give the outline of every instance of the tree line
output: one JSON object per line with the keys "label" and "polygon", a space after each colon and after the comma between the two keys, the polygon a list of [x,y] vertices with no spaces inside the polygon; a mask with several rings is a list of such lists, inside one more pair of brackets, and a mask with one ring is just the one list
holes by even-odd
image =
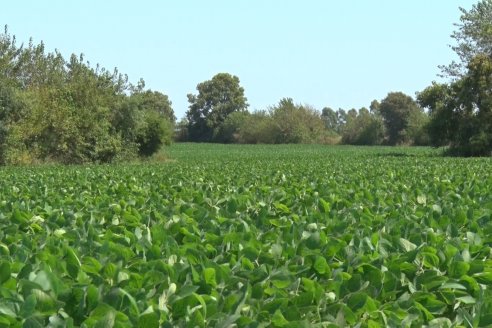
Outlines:
{"label": "tree line", "polygon": [[187,95],[190,105],[185,119],[178,123],[178,140],[199,142],[244,143],[268,143],[272,144],[289,143],[309,143],[369,145],[426,145],[430,142],[425,128],[428,118],[426,114],[411,97],[400,92],[392,92],[379,102],[374,99],[369,108],[351,109],[347,111],[343,109],[334,110],[326,106],[320,111],[309,105],[297,104],[290,98],[284,98],[266,109],[252,112],[247,111],[248,104],[238,77],[225,73],[218,73],[211,80],[198,84],[198,95]]}
{"label": "tree line", "polygon": [[250,112],[245,94],[238,77],[227,73],[220,73],[197,85],[197,94],[188,94],[189,108],[184,119],[177,123],[168,95],[145,88],[143,79],[134,85],[116,69],[111,71],[97,65],[93,67],[82,56],[72,55],[67,60],[58,51],[47,52],[43,43],[18,44],[7,28],[0,35],[0,164],[24,164],[41,162],[72,163],[106,163],[150,156],[174,139],[180,141],[233,143],[309,143],[369,145],[419,145],[446,146],[452,154],[468,156],[492,156],[492,0],[481,0],[469,10],[463,9],[458,28],[452,36],[457,43],[452,47],[460,60],[441,67],[443,74],[451,82],[445,83],[432,82],[430,86],[417,93],[415,99],[401,92],[390,92],[384,99],[372,101],[368,108],[335,110],[328,107],[318,110],[309,105],[296,103],[292,98],[282,98],[277,103],[262,110]]}
{"label": "tree line", "polygon": [[401,92],[391,92],[381,101],[374,100],[368,108],[333,111],[329,106],[319,111],[308,105],[297,104],[290,98],[281,99],[278,103],[264,110],[252,112],[247,111],[248,104],[238,77],[225,73],[218,74],[210,80],[197,84],[198,95],[188,94],[190,106],[185,118],[177,126],[177,139],[182,141],[252,143],[335,143],[365,145],[417,145],[448,146],[448,153],[466,156],[492,156],[492,0],[481,0],[469,10],[460,8],[462,14],[457,29],[451,36],[457,42],[452,48],[458,55],[459,61],[441,67],[443,75],[451,79],[449,83],[433,83],[428,87],[416,94],[416,99]]}
{"label": "tree line", "polygon": [[35,44],[31,41],[26,45],[18,45],[15,36],[10,35],[6,26],[4,32],[0,36],[0,164],[25,164],[41,162],[70,163],[103,163],[127,160],[151,155],[160,149],[163,144],[169,144],[173,139],[175,118],[171,103],[167,96],[159,92],[146,89],[144,81],[140,80],[136,85],[129,83],[126,75],[119,73],[117,69],[110,71],[99,66],[93,67],[82,56],[73,55],[67,60],[58,51],[47,52],[43,43]]}

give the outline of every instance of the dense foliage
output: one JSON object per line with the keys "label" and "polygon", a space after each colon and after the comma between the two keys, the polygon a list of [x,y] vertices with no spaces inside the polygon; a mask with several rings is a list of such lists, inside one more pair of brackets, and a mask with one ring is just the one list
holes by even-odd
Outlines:
{"label": "dense foliage", "polygon": [[[428,120],[427,115],[422,111],[411,97],[399,92],[389,93],[387,97],[381,100],[383,111],[379,110],[379,102],[374,100],[372,105],[378,104],[370,112],[367,108],[335,111],[328,107],[323,108],[321,112],[309,105],[297,104],[290,98],[283,98],[277,104],[270,106],[266,109],[249,112],[245,110],[232,111],[216,123],[211,123],[209,117],[218,117],[209,110],[205,111],[207,114],[193,110],[194,105],[190,106],[186,120],[178,125],[177,141],[210,141],[224,143],[261,144],[334,144],[339,143],[357,145],[428,145],[427,132],[424,128]],[[216,95],[220,94],[220,90],[210,93]],[[227,96],[221,99],[229,99]]]}
{"label": "dense foliage", "polygon": [[[345,123],[339,127],[342,138],[342,143],[356,145],[379,145],[384,143],[384,127],[382,119],[378,112],[370,112],[365,108],[361,108],[359,111],[351,110],[345,116]],[[344,117],[342,113],[339,109],[340,116]]]}
{"label": "dense foliage", "polygon": [[451,153],[468,156],[492,156],[492,0],[481,0],[468,11],[462,8],[461,24],[457,24],[458,30],[454,32],[452,36],[457,42],[453,47],[461,61],[457,63],[455,62],[443,68],[444,73],[452,78],[451,82],[447,84],[434,83],[418,94],[418,99],[421,106],[429,109],[431,119],[427,129],[434,145],[449,145]]}
{"label": "dense foliage", "polygon": [[145,156],[154,153],[164,143],[169,143],[172,137],[174,116],[170,101],[166,95],[144,89],[143,80],[136,86],[129,84],[126,77],[117,71],[111,72],[98,66],[94,68],[84,61],[83,56],[72,55],[68,61],[58,52],[46,52],[43,43],[36,45],[31,42],[27,45],[17,45],[14,37],[6,30],[0,37],[0,164],[23,164],[39,162],[77,163],[96,162],[110,162],[120,159],[128,159],[140,154]]}
{"label": "dense foliage", "polygon": [[186,144],[175,144],[168,150],[175,161],[162,165],[5,168],[0,171],[0,326],[35,327],[206,327],[339,327],[348,326],[369,327],[482,327],[492,324],[492,219],[492,162],[486,158],[470,159],[442,158],[433,150],[417,148],[364,148],[282,145],[271,146]]}
{"label": "dense foliage", "polygon": [[190,141],[202,142],[219,141],[223,138],[221,131],[223,124],[227,117],[233,113],[245,111],[248,108],[247,99],[244,95],[244,90],[240,85],[239,77],[225,73],[219,73],[210,80],[197,84],[198,95],[188,94],[188,100],[190,105],[186,115],[188,124],[188,136]]}
{"label": "dense foliage", "polygon": [[336,135],[331,131],[326,129],[323,120],[318,111],[309,106],[297,104],[290,98],[285,98],[280,100],[278,104],[272,106],[266,111],[257,111],[253,113],[245,112],[240,112],[234,113],[227,118],[221,128],[220,134],[222,142],[246,143],[282,144],[289,143],[335,143],[337,140]]}
{"label": "dense foliage", "polygon": [[409,96],[401,92],[391,92],[380,102],[378,109],[383,119],[386,129],[388,137],[387,144],[392,145],[411,143],[416,143],[418,144],[425,132],[423,128],[426,122],[426,115],[413,99]]}

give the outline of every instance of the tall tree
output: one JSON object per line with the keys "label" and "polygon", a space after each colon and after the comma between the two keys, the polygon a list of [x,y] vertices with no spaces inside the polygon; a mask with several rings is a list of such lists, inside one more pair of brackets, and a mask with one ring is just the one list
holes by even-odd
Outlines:
{"label": "tall tree", "polygon": [[349,110],[349,118],[343,129],[342,138],[342,143],[346,144],[367,145],[374,145],[381,144],[383,140],[384,134],[382,122],[379,116],[371,113],[367,108],[363,107],[358,112],[354,110]]}
{"label": "tall tree", "polygon": [[453,48],[459,57],[460,62],[454,62],[447,66],[443,67],[443,72],[451,78],[451,82],[447,84],[433,84],[418,94],[418,100],[421,106],[428,108],[430,113],[430,120],[428,128],[432,144],[436,146],[449,145],[451,153],[467,156],[492,155],[492,0],[481,0],[468,11],[460,7],[461,12],[460,23],[455,25],[459,28],[452,35],[456,42]]}
{"label": "tall tree", "polygon": [[431,118],[428,128],[432,144],[436,146],[450,145],[452,153],[467,156],[492,155],[492,59],[486,55],[482,54],[472,59],[468,65],[467,74],[459,80],[455,81],[448,85],[434,83],[417,95],[420,105],[429,109]]}
{"label": "tall tree", "polygon": [[411,118],[416,113],[421,111],[416,102],[409,96],[401,92],[390,92],[381,102],[379,108],[388,136],[388,144],[394,145],[411,142],[407,129]]}
{"label": "tall tree", "polygon": [[244,95],[244,90],[240,85],[240,81],[238,77],[225,73],[219,73],[211,79],[197,85],[198,95],[188,94],[189,109],[186,114],[188,121],[189,137],[191,141],[208,142],[220,139],[218,135],[222,125],[225,120],[231,113],[244,111],[248,108],[247,99]]}
{"label": "tall tree", "polygon": [[330,130],[336,132],[338,132],[338,127],[339,129],[337,115],[335,111],[329,107],[325,107],[322,109],[321,116],[322,119],[325,123],[325,127]]}
{"label": "tall tree", "polygon": [[459,28],[452,33],[451,37],[455,40],[455,44],[451,46],[458,56],[460,60],[459,62],[454,61],[449,65],[445,66],[441,66],[443,73],[455,79],[460,78],[466,75],[468,70],[468,65],[477,55],[482,54],[492,57],[492,0],[481,0],[469,10],[460,7],[461,14],[460,23],[454,24]]}

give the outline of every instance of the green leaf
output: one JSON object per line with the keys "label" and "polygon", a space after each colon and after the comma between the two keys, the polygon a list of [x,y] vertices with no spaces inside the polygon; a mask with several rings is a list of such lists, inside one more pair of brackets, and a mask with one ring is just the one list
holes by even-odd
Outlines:
{"label": "green leaf", "polygon": [[24,328],[41,328],[45,327],[39,320],[39,318],[33,317],[28,317],[24,322],[22,326]]}
{"label": "green leaf", "polygon": [[216,287],[217,284],[216,279],[216,272],[214,268],[205,268],[203,272],[205,283],[213,287]]}
{"label": "green leaf", "polygon": [[31,316],[34,312],[36,308],[37,300],[36,296],[34,294],[30,294],[24,301],[21,306],[20,311],[19,313],[20,317],[25,319]]}
{"label": "green leaf", "polygon": [[[18,309],[17,304],[11,302],[5,299],[0,299],[0,315],[3,314],[9,317],[16,317],[17,307]],[[21,308],[22,310],[22,305]]]}
{"label": "green leaf", "polygon": [[47,315],[49,314],[50,315],[56,313],[61,305],[61,304],[56,301],[52,296],[47,293],[43,291],[38,289],[34,289],[32,292],[35,297],[37,302],[36,307],[39,311]]}
{"label": "green leaf", "polygon": [[447,307],[445,303],[438,300],[434,298],[429,296],[430,297],[426,297],[419,300],[419,303],[425,307],[430,313],[438,315],[443,314]]}
{"label": "green leaf", "polygon": [[456,300],[468,305],[469,304],[474,304],[476,303],[476,299],[471,296],[464,296],[462,297],[457,297]]}
{"label": "green leaf", "polygon": [[323,199],[321,198],[319,198],[319,208],[322,214],[323,213],[330,213],[331,209],[331,207],[329,203]]}
{"label": "green leaf", "polygon": [[291,212],[289,208],[289,207],[284,204],[280,203],[274,203],[275,208],[279,211],[284,214],[290,214]]}
{"label": "green leaf", "polygon": [[140,312],[136,301],[134,297],[129,293],[123,289],[122,288],[118,288],[118,291],[129,300],[131,305],[134,312],[137,316],[140,316]]}
{"label": "green leaf", "polygon": [[325,258],[321,256],[317,256],[314,265],[314,269],[320,274],[324,274],[329,272],[330,270],[330,268]]}
{"label": "green leaf", "polygon": [[84,322],[85,325],[89,327],[96,327],[100,328],[107,327],[119,327],[124,328],[132,326],[127,316],[122,313],[117,311],[109,305],[104,303],[100,303],[93,311],[91,311],[90,315]]}
{"label": "green leaf", "polygon": [[92,257],[87,256],[82,259],[82,263],[81,268],[84,272],[92,274],[98,275],[102,267],[98,260]]}
{"label": "green leaf", "polygon": [[78,257],[72,248],[67,246],[66,249],[66,254],[67,252],[66,259],[66,264],[67,270],[70,276],[75,279],[77,277],[79,270],[81,266],[81,263]]}
{"label": "green leaf", "polygon": [[479,272],[481,273],[477,273],[472,276],[478,282],[482,284],[486,284],[487,285],[492,284],[492,272]]}
{"label": "green leaf", "polygon": [[275,328],[276,327],[284,327],[288,325],[289,323],[290,322],[286,320],[282,313],[278,308],[273,315],[271,321]]}
{"label": "green leaf", "polygon": [[460,278],[461,276],[466,275],[468,271],[470,268],[470,264],[466,262],[459,261],[455,261],[450,264],[449,269],[449,275],[454,278]]}
{"label": "green leaf", "polygon": [[42,270],[37,273],[35,278],[34,278],[33,282],[37,283],[44,291],[51,291],[55,293],[57,295],[61,287],[61,283],[57,276],[49,271]]}
{"label": "green leaf", "polygon": [[159,326],[159,318],[158,314],[153,311],[149,312],[145,312],[139,316],[137,327],[140,328],[158,328]]}
{"label": "green leaf", "polygon": [[13,320],[14,320],[13,318],[15,318],[15,314],[13,317],[12,320],[8,320],[10,319],[5,315],[0,314],[0,327],[3,328],[5,327],[6,328],[11,326]]}
{"label": "green leaf", "polygon": [[409,252],[416,249],[417,246],[411,242],[403,238],[400,238],[399,241],[401,247],[407,252]]}
{"label": "green leaf", "polygon": [[5,261],[1,261],[0,264],[0,285],[4,283],[11,278],[11,270],[10,263]]}
{"label": "green leaf", "polygon": [[442,209],[440,205],[435,204],[433,205],[432,206],[432,210],[435,212],[440,215],[441,213],[442,215]]}
{"label": "green leaf", "polygon": [[368,298],[367,294],[366,294],[362,292],[359,292],[352,294],[347,301],[347,306],[354,312],[358,311],[359,309],[363,308],[366,303],[367,298]]}
{"label": "green leaf", "polygon": [[438,288],[443,289],[451,289],[466,290],[467,288],[463,285],[458,283],[452,282],[447,282],[445,283]]}
{"label": "green leaf", "polygon": [[429,322],[428,327],[431,328],[449,328],[453,326],[453,324],[450,319],[446,318],[437,318],[430,321]]}

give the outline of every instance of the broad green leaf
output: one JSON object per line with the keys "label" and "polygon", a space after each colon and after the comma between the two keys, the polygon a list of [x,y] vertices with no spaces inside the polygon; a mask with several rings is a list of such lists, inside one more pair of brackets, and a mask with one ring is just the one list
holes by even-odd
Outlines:
{"label": "broad green leaf", "polygon": [[27,319],[28,318],[33,314],[36,308],[37,303],[37,299],[35,295],[31,293],[24,301],[21,306],[19,314],[21,318]]}
{"label": "broad green leaf", "polygon": [[319,208],[322,213],[330,213],[331,209],[331,208],[330,204],[326,201],[324,199],[320,198],[319,201]]}
{"label": "broad green leaf", "polygon": [[145,313],[144,313],[139,316],[137,327],[140,328],[158,328],[159,326],[159,316],[153,311]]}
{"label": "broad green leaf", "polygon": [[216,272],[214,268],[205,268],[203,272],[205,283],[212,286],[212,287],[216,287],[217,284],[216,279]]}
{"label": "broad green leaf", "polygon": [[431,328],[449,328],[453,326],[453,324],[450,319],[446,318],[437,318],[430,321],[429,322],[428,327]]}
{"label": "broad green leaf", "polygon": [[72,248],[67,246],[66,249],[67,254],[66,259],[66,264],[67,270],[69,274],[72,278],[76,278],[78,274],[79,270],[81,266],[81,263],[78,257]]}
{"label": "broad green leaf", "polygon": [[61,306],[62,304],[58,302],[50,295],[44,291],[38,289],[34,289],[33,292],[34,297],[35,295],[36,301],[36,309],[43,313],[51,315],[52,314],[56,313]]}
{"label": "broad green leaf", "polygon": [[325,274],[329,272],[330,270],[330,268],[325,258],[321,256],[317,256],[314,265],[314,269],[320,274]]}
{"label": "broad green leaf", "polygon": [[56,275],[51,272],[43,270],[37,273],[36,276],[33,281],[34,282],[41,286],[44,291],[51,291],[55,293],[57,295],[61,287],[61,283],[59,279]]}
{"label": "broad green leaf", "polygon": [[417,246],[409,241],[403,238],[400,238],[399,241],[402,248],[407,252],[414,250]]}
{"label": "broad green leaf", "polygon": [[28,317],[24,322],[22,326],[24,328],[43,328],[44,326],[40,320],[40,318],[32,317]]}
{"label": "broad green leaf", "polygon": [[451,277],[455,278],[459,278],[467,273],[470,268],[470,264],[466,262],[457,261],[450,263],[449,269],[449,273]]}
{"label": "broad green leaf", "polygon": [[365,304],[368,297],[364,292],[359,292],[351,295],[347,301],[347,306],[354,312],[355,312],[364,307]]}
{"label": "broad green leaf", "polygon": [[274,327],[284,327],[288,325],[289,323],[285,318],[280,310],[276,310],[272,317],[271,321]]}
{"label": "broad green leaf", "polygon": [[474,304],[476,303],[476,299],[471,296],[462,296],[464,297],[460,297],[456,298],[456,300],[461,302],[465,304]]}
{"label": "broad green leaf", "polygon": [[11,268],[10,263],[9,263],[5,261],[0,261],[0,285],[1,285],[5,282],[10,279],[11,273]]}
{"label": "broad green leaf", "polygon": [[486,284],[487,285],[492,284],[492,272],[480,272],[482,273],[477,273],[472,276],[476,281],[482,284]]}
{"label": "broad green leaf", "polygon": [[284,204],[280,203],[274,203],[275,208],[282,213],[286,214],[290,214],[291,212],[289,208],[289,207]]}
{"label": "broad green leaf", "polygon": [[458,283],[452,282],[447,282],[445,283],[438,288],[443,289],[451,289],[466,290],[467,288],[463,285]]}

